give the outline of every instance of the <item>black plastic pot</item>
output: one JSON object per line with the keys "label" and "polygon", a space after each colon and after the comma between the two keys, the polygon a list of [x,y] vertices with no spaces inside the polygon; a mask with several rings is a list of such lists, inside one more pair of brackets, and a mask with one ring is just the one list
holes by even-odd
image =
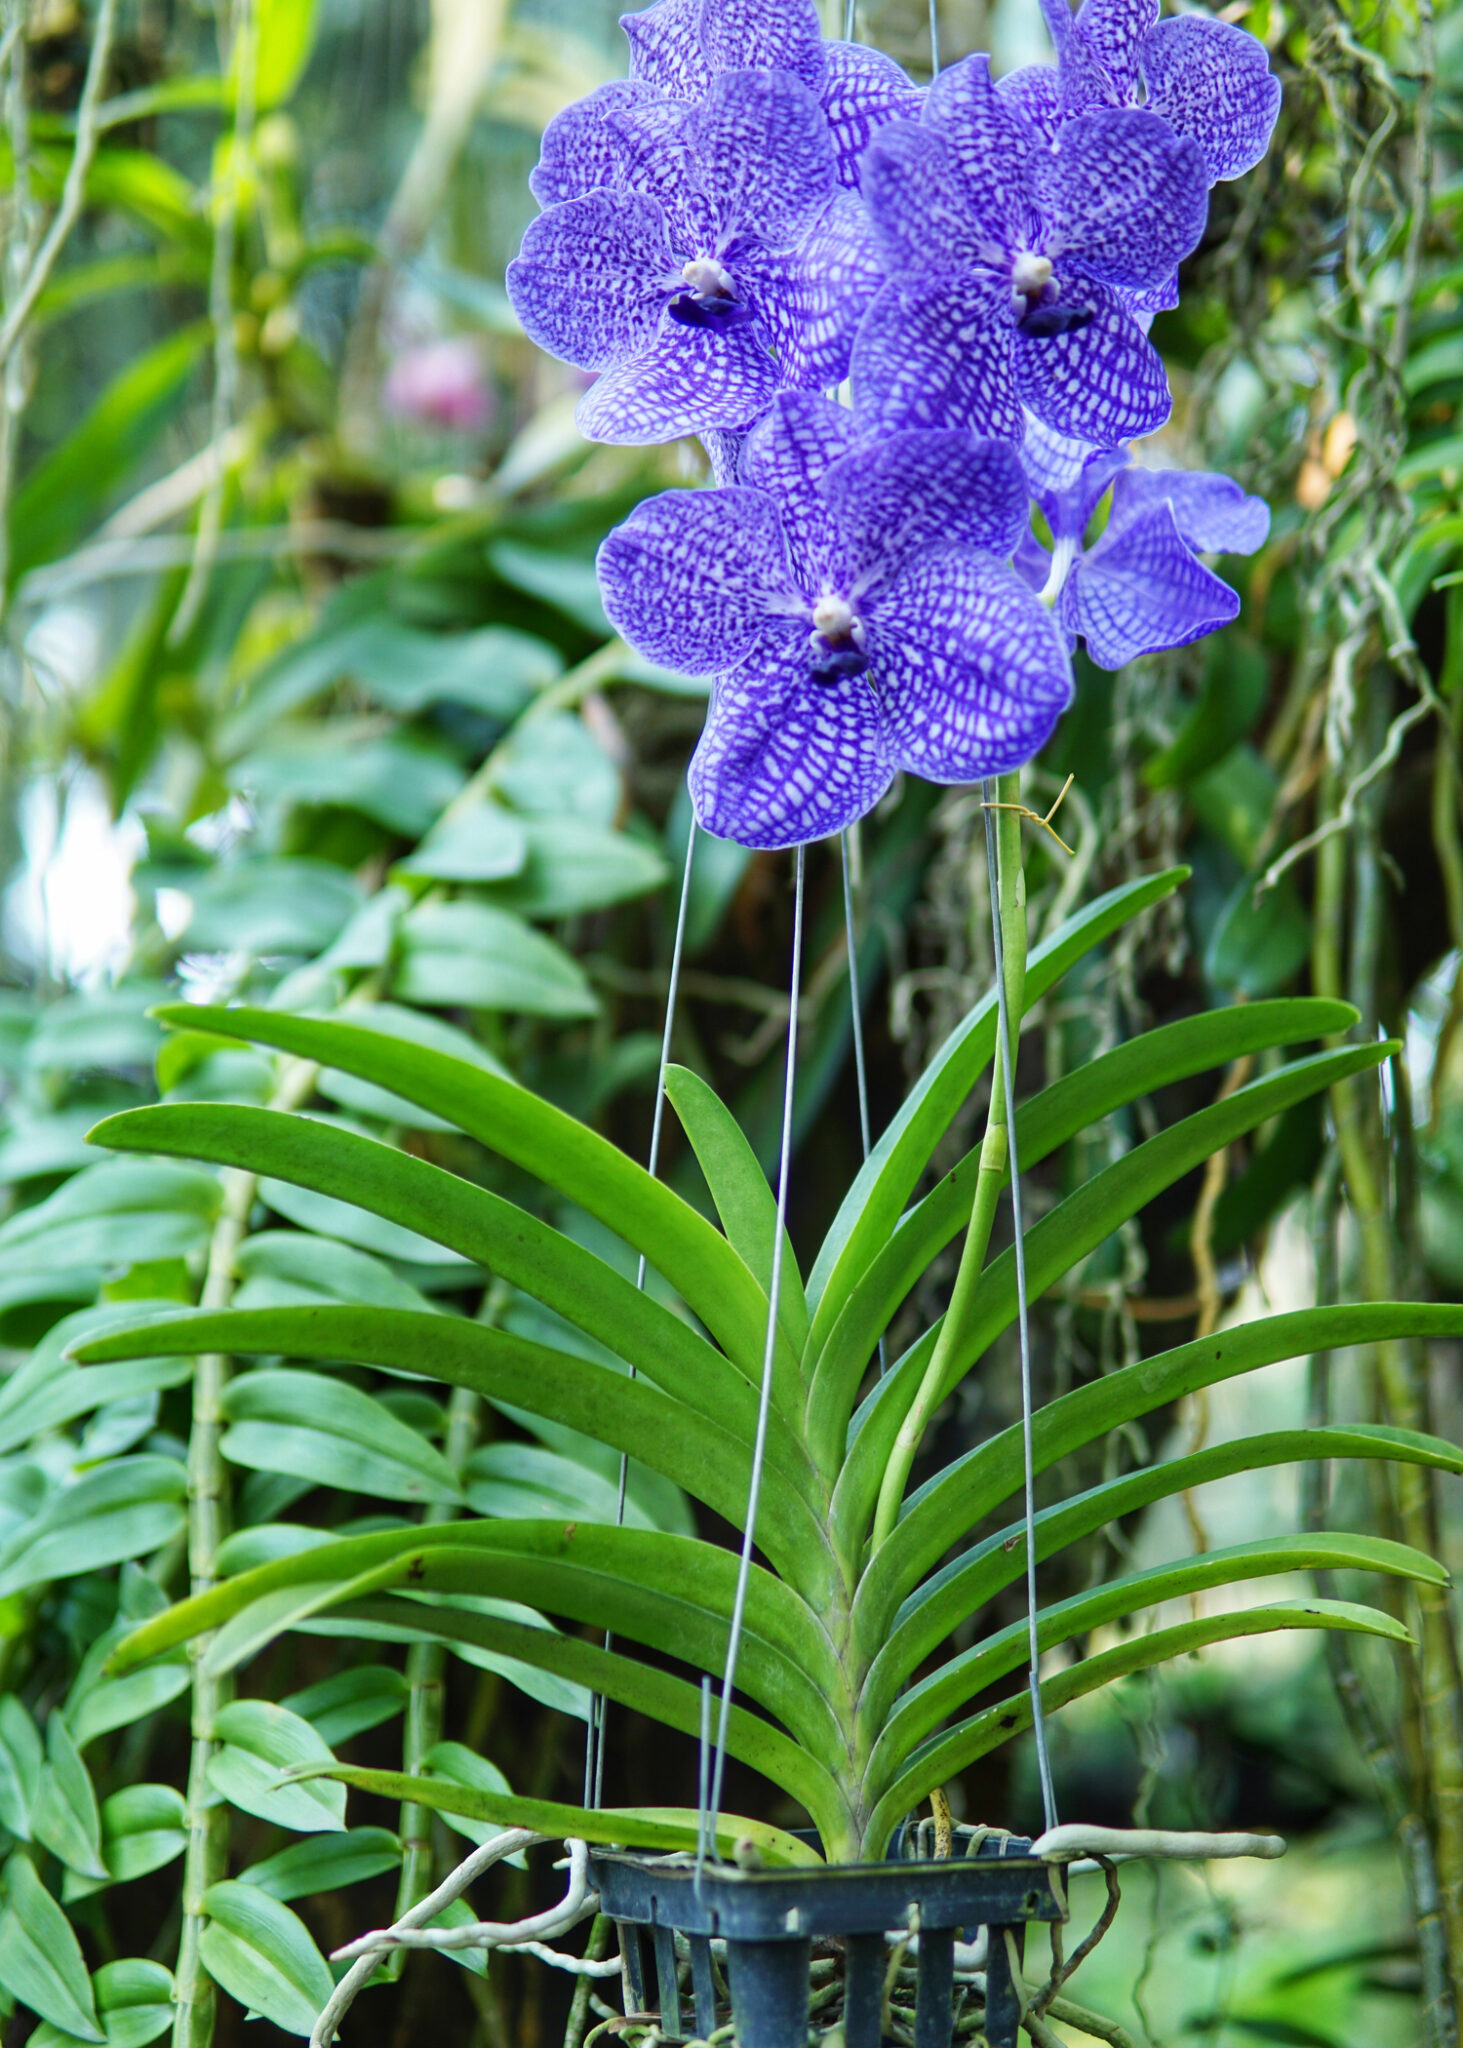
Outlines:
{"label": "black plastic pot", "polygon": [[[710,1941],[724,1938],[737,2048],[806,2048],[812,1942],[831,1943],[843,1953],[845,2048],[880,2048],[888,1931],[905,1928],[918,1931],[915,2048],[950,2048],[954,2029],[954,1942],[988,1929],[984,2033],[991,2048],[1016,2048],[1021,2007],[1010,1967],[1012,1945],[1020,1961],[1026,1922],[1065,1920],[1065,1898],[1054,1867],[1028,1856],[1029,1842],[1006,1837],[982,1840],[976,1853],[939,1861],[896,1860],[873,1864],[749,1871],[708,1864],[699,1882],[684,1863],[600,1850],[590,1856],[602,1908],[617,1923],[628,1995],[638,2012],[658,2015],[659,2030],[670,2039],[708,2038],[718,2023]],[[691,2012],[686,2012],[678,1982],[677,1933],[688,1938],[691,1968]]]}

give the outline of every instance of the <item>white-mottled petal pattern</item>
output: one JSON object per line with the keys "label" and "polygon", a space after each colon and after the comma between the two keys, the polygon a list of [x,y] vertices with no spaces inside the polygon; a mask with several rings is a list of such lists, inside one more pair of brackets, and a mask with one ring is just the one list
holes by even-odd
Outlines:
{"label": "white-mottled petal pattern", "polygon": [[1241,606],[1237,594],[1202,564],[1180,538],[1170,506],[1163,501],[1124,523],[1115,534],[1111,529],[1077,567],[1072,578],[1072,616],[1093,661],[1111,671],[1142,654],[1189,644],[1235,619]]}
{"label": "white-mottled petal pattern", "polygon": [[1037,203],[1047,228],[1046,252],[1054,258],[1073,252],[1090,274],[1112,284],[1139,290],[1164,284],[1201,238],[1207,214],[1207,178],[1202,155],[1196,143],[1175,135],[1165,120],[1141,110],[1096,110],[1076,117],[1061,129],[1055,151],[1038,157],[1034,166]]}
{"label": "white-mottled petal pattern", "polygon": [[697,822],[711,834],[759,849],[783,848],[837,833],[869,811],[888,787],[893,773],[881,712],[866,675],[819,681],[810,673],[806,623],[790,621],[769,630],[738,668],[717,678],[708,723],[689,770],[688,780]]}
{"label": "white-mottled petal pattern", "polygon": [[653,201],[640,195],[597,192],[551,208],[527,226],[519,256],[508,266],[506,282],[512,304],[530,338],[552,355],[588,370],[599,369],[645,347],[654,335],[666,302],[672,259],[663,212]]}
{"label": "white-mottled petal pattern", "polygon": [[966,182],[947,139],[929,127],[907,121],[893,122],[876,136],[863,163],[863,192],[880,258],[889,276],[902,284],[931,286],[958,279],[978,259],[982,232],[967,199]]}
{"label": "white-mottled petal pattern", "polygon": [[1202,551],[1249,554],[1262,546],[1270,531],[1270,509],[1262,498],[1246,494],[1237,482],[1222,474],[1171,469],[1157,471],[1133,466],[1125,471],[1115,485],[1111,524],[1114,529],[1162,502],[1171,505],[1177,529],[1187,546]]}
{"label": "white-mottled petal pattern", "polygon": [[1018,441],[1022,432],[1022,413],[1013,366],[1012,325],[1007,287],[968,276],[947,287],[910,294],[887,285],[874,301],[859,330],[852,355],[851,374],[856,410],[869,430],[962,427],[975,434]]}
{"label": "white-mottled petal pattern", "polygon": [[779,394],[743,444],[741,475],[746,482],[765,492],[780,505],[797,583],[808,600],[815,599],[831,560],[834,537],[827,501],[819,487],[830,467],[854,447],[858,435],[854,416],[845,408],[813,392],[786,392]]}
{"label": "white-mottled petal pattern", "polygon": [[625,522],[609,534],[599,549],[597,567],[606,614],[628,644],[650,659],[690,674],[715,674],[738,663],[762,633],[791,581],[776,502],[755,489],[731,487],[719,490],[674,489],[641,502]]}
{"label": "white-mottled petal pattern", "polygon": [[803,237],[823,213],[836,188],[834,149],[827,123],[812,92],[788,72],[746,69],[717,76],[691,117],[689,134],[706,190],[715,196],[722,238],[744,237],[772,247],[788,247]]}
{"label": "white-mottled petal pattern", "polygon": [[1136,83],[1142,42],[1159,18],[1160,0],[1084,0],[1075,22],[1076,35],[1102,67],[1113,97],[1109,104],[1127,104]]}
{"label": "white-mottled petal pattern", "polygon": [[826,69],[820,100],[833,135],[840,183],[850,190],[860,189],[860,160],[876,132],[894,120],[919,118],[923,95],[892,58],[865,45],[834,41],[825,46]]}
{"label": "white-mottled petal pattern", "polygon": [[816,93],[824,83],[824,47],[816,0],[700,0],[700,46],[711,73],[762,67],[791,73]]}
{"label": "white-mottled petal pattern", "polygon": [[943,70],[927,90],[921,124],[945,142],[962,173],[965,201],[983,236],[1006,251],[1024,246],[1031,227],[1032,168],[1042,155],[1038,133],[1026,120],[1017,102],[1001,94],[991,78],[988,55],[978,52]]}
{"label": "white-mottled petal pattern", "polygon": [[1090,321],[1063,334],[1040,336],[1016,327],[1015,374],[1022,403],[1057,432],[1104,448],[1145,435],[1162,425],[1172,406],[1163,360],[1109,287],[1062,267],[1063,298],[1092,310]]}
{"label": "white-mottled petal pattern", "polygon": [[587,438],[621,444],[653,444],[717,428],[736,430],[751,425],[777,390],[777,367],[755,323],[728,331],[683,325],[666,316],[648,350],[607,370],[581,399],[575,416]]}
{"label": "white-mottled petal pattern", "polygon": [[938,783],[961,783],[1012,770],[1031,759],[1048,737],[1071,695],[1070,657],[1050,616],[1025,583],[1008,568],[973,551],[950,549],[918,553],[868,608],[870,674],[887,720],[894,765]]}
{"label": "white-mottled petal pattern", "polygon": [[644,99],[658,97],[656,89],[633,81],[612,81],[559,112],[544,131],[540,160],[529,180],[530,190],[543,208],[618,184],[622,166],[621,142],[608,117],[631,107]]}
{"label": "white-mottled petal pattern", "polygon": [[659,4],[620,17],[620,25],[630,43],[630,73],[633,80],[641,80],[687,100],[699,96],[709,81],[709,70],[702,51],[700,30],[702,0],[659,0]]}
{"label": "white-mottled petal pattern", "polygon": [[1006,74],[997,83],[997,91],[1048,145],[1055,141],[1061,118],[1060,92],[1056,68],[1049,65],[1031,65]]}
{"label": "white-mottled petal pattern", "polygon": [[786,251],[757,250],[744,257],[740,270],[757,302],[778,357],[783,385],[794,388],[823,390],[838,385],[846,378],[857,324],[882,285],[882,272],[867,212],[855,195],[840,190],[816,225],[796,248]]}
{"label": "white-mottled petal pattern", "polygon": [[1177,132],[1193,139],[1203,152],[1211,182],[1236,178],[1258,163],[1267,150],[1283,97],[1280,82],[1269,70],[1267,52],[1258,39],[1235,25],[1194,15],[1184,15],[1161,21],[1144,42],[1142,64],[1149,108],[1166,119]]}
{"label": "white-mottled petal pattern", "polygon": [[838,587],[848,592],[867,590],[897,574],[912,554],[934,547],[955,545],[983,550],[1002,559],[1010,557],[1028,520],[1028,492],[1020,461],[1010,442],[978,439],[966,432],[902,432],[846,455],[829,470],[821,485],[837,535]]}

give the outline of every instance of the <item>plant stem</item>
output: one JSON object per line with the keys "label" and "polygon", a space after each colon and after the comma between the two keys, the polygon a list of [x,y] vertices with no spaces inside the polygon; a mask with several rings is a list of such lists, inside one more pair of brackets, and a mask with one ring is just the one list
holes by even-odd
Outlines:
{"label": "plant stem", "polygon": [[[404,1730],[403,1769],[412,1776],[421,1774],[426,1756],[441,1739],[444,1721],[446,1645],[425,1640],[411,1645],[404,1668],[408,1691]],[[433,1877],[433,1810],[408,1800],[401,1807],[399,1830],[404,1852],[394,1918],[399,1919],[427,1896]],[[445,1457],[458,1481],[481,1430],[482,1400],[472,1389],[454,1388],[449,1401]],[[447,1504],[433,1504],[424,1515],[426,1523],[437,1524],[453,1519],[456,1511]],[[385,1959],[387,1976],[399,1976],[408,1951],[402,1949]]]}
{"label": "plant stem", "polygon": [[[945,1395],[950,1359],[957,1356],[985,1259],[999,1194],[1007,1174],[1008,1141],[1002,1048],[997,1037],[992,1072],[990,1100],[967,1233],[951,1298],[934,1350],[911,1407],[902,1423],[881,1485],[872,1538],[875,1549],[895,1528],[912,1465],[929,1422]],[[1019,814],[1013,809],[996,810],[999,904],[1008,1010],[1012,1021],[1013,1061],[1017,1050],[1023,1009],[1027,946],[1026,899]],[[999,801],[1003,805],[1020,803],[1020,776],[1018,772],[999,778]]]}
{"label": "plant stem", "polygon": [[[1463,1981],[1463,1697],[1447,1591],[1419,1585],[1415,1593],[1419,1625],[1418,1672],[1439,1897],[1453,1987]],[[1387,1205],[1385,1140],[1373,1104],[1354,1079],[1332,1088],[1332,1108],[1343,1175],[1357,1227],[1364,1299],[1383,1302],[1396,1297],[1399,1254]],[[1339,942],[1347,844],[1339,834],[1328,840],[1318,852],[1313,981],[1317,996],[1360,995],[1364,1030],[1375,1033],[1374,966],[1368,957],[1353,960],[1351,991],[1343,990]],[[1426,1431],[1430,1419],[1424,1359],[1406,1342],[1390,1342],[1377,1346],[1377,1371],[1384,1418],[1395,1427]],[[1398,1532],[1403,1540],[1430,1555],[1438,1555],[1437,1517],[1432,1482],[1420,1469],[1403,1465],[1395,1473]],[[1381,918],[1375,915],[1358,928],[1359,950],[1371,953]],[[1356,847],[1359,864],[1376,859],[1367,834]],[[1358,892],[1363,903],[1376,903],[1376,891],[1362,875]],[[1324,795],[1335,799],[1334,773]],[[1414,1910],[1421,1914],[1423,1905],[1414,1892]]]}
{"label": "plant stem", "polygon": [[[205,1917],[202,1901],[207,1889],[226,1875],[230,1808],[208,1784],[208,1766],[215,1752],[214,1727],[217,1715],[234,1693],[231,1675],[209,1673],[205,1666],[213,1639],[210,1633],[190,1642],[192,1739],[185,1812],[187,1841],[182,1891],[182,1919],[174,1994],[173,2048],[207,2048],[213,2035],[216,1989],[202,1962],[200,1943]],[[192,1594],[206,1592],[217,1580],[217,1554],[229,1526],[230,1481],[220,1448],[224,1425],[222,1404],[232,1365],[225,1354],[203,1354],[195,1365],[187,1470],[189,1563]],[[204,1309],[227,1309],[234,1294],[236,1258],[257,1192],[257,1174],[229,1168],[223,1176],[224,1200],[211,1237],[200,1306]],[[297,1109],[312,1093],[319,1070],[314,1062],[292,1061],[285,1068],[271,1106],[283,1110]]]}

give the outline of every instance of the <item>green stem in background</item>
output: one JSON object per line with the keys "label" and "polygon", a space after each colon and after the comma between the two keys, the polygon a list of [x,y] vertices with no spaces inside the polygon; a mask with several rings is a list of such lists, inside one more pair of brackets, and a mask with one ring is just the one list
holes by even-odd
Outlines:
{"label": "green stem in background", "polygon": [[[1422,1803],[1431,1809],[1439,1897],[1453,1985],[1463,1982],[1463,1698],[1453,1626],[1446,1589],[1416,1588],[1418,1620],[1418,1676],[1428,1797]],[[1331,1092],[1338,1153],[1358,1236],[1362,1298],[1376,1302],[1396,1298],[1400,1255],[1387,1202],[1388,1151],[1375,1100],[1356,1079],[1337,1084]],[[1343,835],[1333,834],[1318,851],[1312,973],[1315,994],[1325,996],[1351,995],[1363,1010],[1363,1029],[1376,1030],[1371,1000],[1375,981],[1374,954],[1380,938],[1380,913],[1359,922],[1349,989],[1342,981],[1341,943],[1348,846]],[[1426,1431],[1431,1417],[1425,1363],[1416,1346],[1398,1341],[1377,1346],[1377,1373],[1384,1420],[1392,1426]],[[1395,1475],[1398,1535],[1431,1556],[1439,1553],[1435,1492],[1429,1480],[1406,1468]],[[1331,770],[1322,793],[1322,814],[1336,809],[1338,776]],[[1359,899],[1373,907],[1381,901],[1366,875],[1358,876]],[[1377,860],[1369,832],[1358,839],[1357,860]],[[1421,1917],[1427,1905],[1413,1886],[1414,1911]]]}
{"label": "green stem in background", "polygon": [[[205,1917],[202,1900],[209,1887],[227,1875],[230,1808],[210,1787],[207,1770],[215,1751],[214,1724],[233,1693],[232,1676],[210,1674],[205,1667],[212,1636],[191,1642],[191,1748],[185,1810],[186,1847],[182,1894],[182,1921],[175,1981],[173,2048],[208,2048],[213,2033],[216,1993],[199,1951]],[[230,1483],[220,1447],[224,1426],[222,1403],[232,1366],[224,1354],[205,1354],[196,1361],[187,1465],[188,1543],[191,1589],[196,1596],[217,1582],[217,1554],[229,1527]],[[227,1308],[233,1298],[237,1252],[247,1232],[258,1183],[255,1174],[231,1168],[224,1174],[224,1201],[212,1234],[200,1304],[205,1309]],[[312,1062],[293,1061],[285,1069],[271,1106],[292,1111],[310,1097],[320,1069]]]}
{"label": "green stem in background", "polygon": [[[935,1347],[911,1407],[902,1423],[882,1482],[874,1521],[873,1544],[876,1548],[895,1528],[913,1462],[932,1416],[946,1395],[949,1361],[958,1351],[984,1264],[999,1194],[1007,1175],[1008,1141],[1002,1048],[998,1038],[992,1069],[990,1101],[967,1231],[951,1299]],[[1016,809],[1000,808],[996,810],[999,902],[1007,1002],[1012,1028],[1014,1060],[1023,1013],[1027,944],[1026,893],[1022,863],[1021,820]],[[1020,804],[1020,771],[999,779],[999,804],[1015,806]]]}
{"label": "green stem in background", "polygon": [[[404,1728],[403,1768],[409,1775],[422,1775],[427,1755],[443,1737],[447,1648],[440,1642],[418,1642],[410,1647],[404,1668],[408,1691]],[[427,1895],[433,1879],[433,1810],[413,1802],[402,1803],[399,1826],[403,1857],[394,1918],[399,1919]],[[477,1440],[482,1420],[482,1399],[470,1389],[456,1387],[448,1404],[445,1458],[458,1482]],[[435,1504],[426,1510],[425,1522],[439,1524],[455,1518],[456,1510],[447,1504]],[[390,1978],[399,1977],[408,1952],[403,1949],[385,1960],[385,1974]],[[484,1307],[496,1309],[498,1289],[491,1290]]]}

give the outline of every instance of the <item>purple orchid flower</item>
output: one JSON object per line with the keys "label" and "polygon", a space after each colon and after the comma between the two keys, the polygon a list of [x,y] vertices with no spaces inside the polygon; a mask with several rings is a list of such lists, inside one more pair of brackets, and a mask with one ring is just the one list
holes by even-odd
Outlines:
{"label": "purple orchid flower", "polygon": [[1123,108],[1139,104],[1164,119],[1176,134],[1192,139],[1203,152],[1210,183],[1236,179],[1265,155],[1281,104],[1281,83],[1269,70],[1268,53],[1259,39],[1236,25],[1190,13],[1160,20],[1160,0],[1085,0],[1074,18],[1069,0],[1040,0],[1059,60],[1056,69],[1031,67],[1008,76],[1000,88],[1051,141],[1068,118],[1094,107]]}
{"label": "purple orchid flower", "polygon": [[580,402],[577,418],[587,437],[610,442],[646,443],[750,426],[780,388],[827,389],[846,376],[855,326],[880,282],[875,249],[861,202],[839,189],[829,124],[808,88],[788,70],[720,72],[697,105],[627,87],[602,89],[603,122],[578,117],[564,128],[541,170],[540,196],[571,188],[581,173],[609,179],[553,204],[530,226],[506,277],[511,299],[528,335],[552,355],[601,375]]}
{"label": "purple orchid flower", "polygon": [[857,191],[860,160],[875,130],[892,119],[917,117],[922,96],[893,58],[860,44],[823,41],[815,0],[659,0],[659,4],[620,19],[631,45],[631,80],[641,88],[691,100],[702,99],[718,71],[763,66],[792,70],[819,99],[833,135],[839,184]]}
{"label": "purple orchid flower", "polygon": [[[1097,666],[1113,671],[1142,654],[1184,646],[1233,621],[1241,609],[1238,595],[1198,559],[1199,552],[1250,554],[1263,544],[1270,526],[1269,506],[1221,474],[1130,467],[1126,451],[1093,451],[1077,479],[1059,490],[1037,486],[1036,496],[1054,540],[1050,554],[1028,532],[1017,551],[1016,567],[1036,589],[1060,590],[1056,615],[1072,647],[1080,635]],[[1113,500],[1107,524],[1098,542],[1084,552],[1081,543],[1091,515],[1110,485]]]}
{"label": "purple orchid flower", "polygon": [[878,132],[865,159],[864,190],[890,281],[876,297],[860,329],[852,364],[856,406],[886,429],[954,427],[1021,440],[1024,407],[1055,431],[1104,447],[1139,437],[1160,426],[1171,408],[1166,374],[1136,315],[1139,295],[1163,287],[1203,233],[1208,183],[1200,148],[1145,110],[1092,109],[1069,120],[1052,148],[1014,102],[997,92],[984,54],[953,65],[927,90],[921,122],[897,121]]}
{"label": "purple orchid flower", "polygon": [[712,710],[688,778],[698,821],[711,833],[763,850],[795,845],[837,832],[873,807],[900,768],[940,783],[962,783],[1019,766],[1040,750],[1071,694],[1069,659],[1052,619],[1007,564],[1026,520],[1027,486],[1013,448],[958,432],[904,432],[869,446],[850,412],[810,393],[779,396],[742,447],[738,484],[723,489],[673,490],[643,502],[601,546],[598,565],[606,611],[629,644],[663,665],[715,677]]}

